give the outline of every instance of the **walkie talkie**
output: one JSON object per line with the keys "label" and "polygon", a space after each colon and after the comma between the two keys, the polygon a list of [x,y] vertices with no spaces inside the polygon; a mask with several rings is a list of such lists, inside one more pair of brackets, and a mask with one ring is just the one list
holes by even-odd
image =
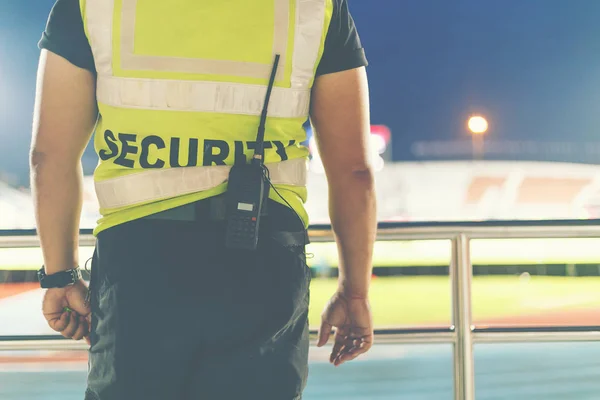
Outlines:
{"label": "walkie talkie", "polygon": [[268,86],[257,135],[256,145],[253,157],[250,163],[237,164],[232,167],[229,174],[226,196],[227,216],[226,247],[234,249],[256,250],[258,243],[259,229],[262,209],[264,203],[268,198],[270,186],[267,181],[268,171],[264,164],[264,136],[269,102],[279,62],[280,55],[276,55]]}

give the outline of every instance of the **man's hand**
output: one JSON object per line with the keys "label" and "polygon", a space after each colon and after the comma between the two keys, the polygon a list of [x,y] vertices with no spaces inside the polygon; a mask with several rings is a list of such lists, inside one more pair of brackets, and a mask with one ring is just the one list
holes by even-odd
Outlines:
{"label": "man's hand", "polygon": [[91,322],[91,311],[86,300],[88,292],[88,288],[84,281],[80,280],[73,285],[68,286],[64,288],[55,288],[47,289],[43,299],[42,308],[43,313],[50,327],[54,330],[61,333],[64,337],[79,340],[83,338],[89,343],[89,334]]}
{"label": "man's hand", "polygon": [[326,344],[329,338],[332,328],[336,327],[335,336],[335,343],[330,358],[330,362],[337,366],[347,361],[353,360],[361,354],[365,353],[372,347],[374,338],[371,311],[368,299],[364,298],[351,298],[339,292],[332,297],[322,313],[322,321],[318,337],[318,348]]}

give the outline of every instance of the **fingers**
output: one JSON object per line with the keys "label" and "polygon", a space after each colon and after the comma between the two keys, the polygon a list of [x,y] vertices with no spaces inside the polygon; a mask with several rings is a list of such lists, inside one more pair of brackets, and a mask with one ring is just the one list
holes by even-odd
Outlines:
{"label": "fingers", "polygon": [[347,339],[348,333],[347,329],[341,328],[337,328],[335,335],[335,341],[330,358],[330,362],[335,365],[337,361],[348,344],[349,344]]}
{"label": "fingers", "polygon": [[357,331],[363,334],[361,335],[354,332],[350,333],[346,330],[341,329],[336,332],[336,341],[329,361],[337,367],[345,362],[352,360],[365,353],[371,349],[373,342],[373,333],[360,329]]}
{"label": "fingers", "polygon": [[48,323],[51,328],[56,331],[59,332],[63,331],[68,326],[69,318],[69,313],[67,312],[61,312],[57,317],[55,313],[54,315],[56,316],[50,317],[48,319]]}
{"label": "fingers", "polygon": [[88,334],[88,326],[85,317],[81,316],[79,316],[79,325],[76,331],[72,337],[72,339],[76,340],[80,340],[85,336]]}
{"label": "fingers", "polygon": [[75,340],[80,340],[89,334],[89,325],[86,317],[80,316],[76,313],[72,311],[63,312],[59,317],[51,318],[48,322],[50,327],[54,330],[61,333],[66,338],[72,338]]}
{"label": "fingers", "polygon": [[372,338],[366,338],[356,339],[352,341],[352,346],[347,349],[347,351],[343,352],[338,359],[339,365],[343,364],[345,362],[353,360],[359,356],[369,351],[372,346]]}
{"label": "fingers", "polygon": [[68,338],[72,338],[75,333],[76,332],[79,325],[79,319],[76,313],[70,312],[68,312],[68,324],[65,329],[62,330],[61,333],[64,337]]}
{"label": "fingers", "polygon": [[91,312],[90,306],[87,302],[87,293],[81,293],[81,295],[71,299],[69,302],[71,307],[75,312],[81,316],[87,317],[90,316]]}
{"label": "fingers", "polygon": [[330,363],[331,363],[337,366],[337,362],[338,362],[343,350],[344,350],[345,346],[342,342],[336,342],[330,356]]}
{"label": "fingers", "polygon": [[321,325],[319,329],[317,347],[321,347],[326,344],[329,339],[331,333],[332,327],[330,324],[323,320]]}

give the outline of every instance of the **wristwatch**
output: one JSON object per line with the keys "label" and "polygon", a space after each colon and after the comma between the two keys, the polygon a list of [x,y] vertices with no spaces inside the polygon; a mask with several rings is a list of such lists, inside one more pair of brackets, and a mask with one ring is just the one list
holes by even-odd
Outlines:
{"label": "wristwatch", "polygon": [[48,275],[45,273],[44,266],[37,273],[38,279],[42,288],[46,289],[49,288],[63,288],[67,286],[72,285],[78,281],[82,278],[81,272],[79,267],[72,269],[67,270]]}

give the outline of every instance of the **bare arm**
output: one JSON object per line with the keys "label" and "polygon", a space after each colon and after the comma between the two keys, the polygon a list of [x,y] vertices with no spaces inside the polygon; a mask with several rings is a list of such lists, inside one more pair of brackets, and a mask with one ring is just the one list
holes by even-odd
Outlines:
{"label": "bare arm", "polygon": [[97,110],[95,96],[95,78],[91,72],[77,67],[56,54],[43,50],[41,56],[39,65],[30,160],[31,168],[31,182],[34,199],[38,233],[40,237],[46,272],[50,274],[75,267],[78,263],[78,237],[82,200],[82,178],[81,157],[92,133],[97,116]]}
{"label": "bare arm", "polygon": [[316,139],[327,177],[329,186],[330,213],[333,229],[337,240],[340,258],[340,291],[349,297],[358,298],[367,298],[372,270],[372,256],[377,227],[376,220],[376,204],[373,173],[368,158],[368,144],[370,133],[370,126],[367,79],[365,67],[355,69],[321,76],[316,80],[313,92],[311,111],[311,118],[316,131]]}

